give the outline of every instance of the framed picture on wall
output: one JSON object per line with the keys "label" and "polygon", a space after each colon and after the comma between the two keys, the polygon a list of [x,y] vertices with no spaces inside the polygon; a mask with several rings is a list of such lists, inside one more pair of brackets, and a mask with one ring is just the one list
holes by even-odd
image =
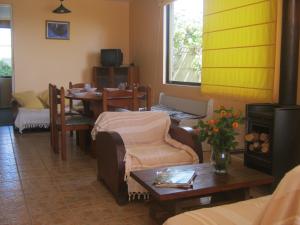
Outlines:
{"label": "framed picture on wall", "polygon": [[46,39],[50,39],[65,40],[69,40],[70,38],[70,22],[62,21],[51,21],[47,20],[46,23]]}

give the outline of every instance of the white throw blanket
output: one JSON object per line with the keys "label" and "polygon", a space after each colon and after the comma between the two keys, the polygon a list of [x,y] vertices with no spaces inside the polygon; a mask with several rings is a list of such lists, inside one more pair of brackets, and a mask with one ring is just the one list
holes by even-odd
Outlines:
{"label": "white throw blanket", "polygon": [[49,109],[32,109],[24,108],[20,107],[18,110],[18,114],[15,121],[15,127],[19,128],[18,129],[21,134],[23,130],[27,128],[48,128],[50,124],[50,122]]}
{"label": "white throw blanket", "polygon": [[135,195],[147,194],[147,191],[133,180],[130,176],[130,171],[146,169],[166,166],[198,163],[198,157],[194,150],[187,146],[171,138],[168,133],[170,126],[170,117],[164,112],[149,112],[103,112],[98,118],[92,131],[92,137],[95,139],[97,132],[106,131],[113,131],[119,133],[123,140],[126,150],[125,159],[125,168],[126,172],[125,177],[125,182],[127,180],[129,196],[134,198]]}
{"label": "white throw blanket", "polygon": [[268,203],[265,208],[257,219],[255,225],[300,225],[300,166],[297,166],[286,174],[277,187]]}
{"label": "white throw blanket", "polygon": [[202,209],[186,212],[170,218],[162,225],[181,225],[185,224],[190,225],[300,225],[300,166],[294,167],[294,169],[287,173],[277,187],[273,194],[268,196],[258,198],[245,201],[241,201],[237,203]]}

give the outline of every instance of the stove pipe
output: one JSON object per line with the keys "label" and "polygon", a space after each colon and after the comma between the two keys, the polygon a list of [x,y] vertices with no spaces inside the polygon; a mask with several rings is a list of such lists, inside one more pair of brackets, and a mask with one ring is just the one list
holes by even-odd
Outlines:
{"label": "stove pipe", "polygon": [[299,43],[299,28],[300,0],[283,0],[283,7],[282,30],[281,58],[280,75],[279,98],[279,104],[287,106],[292,105],[296,105],[297,99],[297,91],[298,69]]}

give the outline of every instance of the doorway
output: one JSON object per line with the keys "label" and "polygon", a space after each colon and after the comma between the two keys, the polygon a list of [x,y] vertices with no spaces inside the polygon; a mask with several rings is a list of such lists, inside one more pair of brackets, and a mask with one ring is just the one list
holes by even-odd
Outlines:
{"label": "doorway", "polygon": [[8,125],[12,123],[11,97],[12,93],[13,64],[12,49],[12,10],[10,5],[4,4],[0,4],[0,125]]}

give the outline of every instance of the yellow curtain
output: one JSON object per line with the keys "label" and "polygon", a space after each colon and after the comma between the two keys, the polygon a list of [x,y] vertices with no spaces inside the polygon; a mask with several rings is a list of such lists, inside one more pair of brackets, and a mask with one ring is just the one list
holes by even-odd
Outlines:
{"label": "yellow curtain", "polygon": [[226,0],[204,0],[204,19],[202,77],[201,83],[202,83],[201,89],[203,93],[210,93],[224,96],[228,96],[245,100],[262,101],[271,101],[273,93],[275,66],[276,46],[277,0],[236,0],[232,1]]}

